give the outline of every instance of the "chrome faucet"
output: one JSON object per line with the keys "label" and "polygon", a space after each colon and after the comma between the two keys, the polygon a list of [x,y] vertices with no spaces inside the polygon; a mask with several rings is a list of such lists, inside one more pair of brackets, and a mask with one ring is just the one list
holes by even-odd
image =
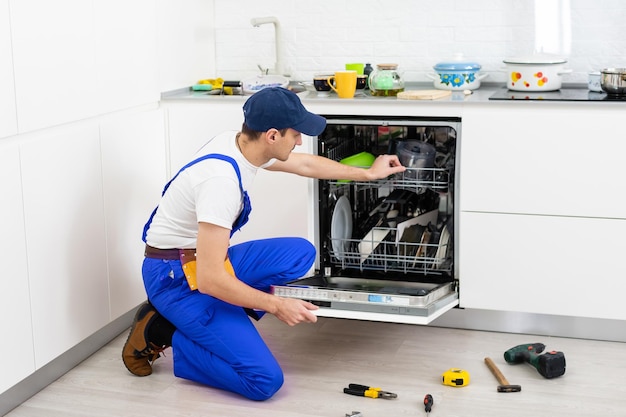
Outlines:
{"label": "chrome faucet", "polygon": [[[266,17],[252,18],[250,22],[253,27],[258,27],[265,24],[273,24],[275,33],[275,48],[276,60],[275,65],[273,69],[265,69],[265,75],[269,72],[275,74],[284,75],[284,69],[282,61],[282,40],[280,24],[277,18],[273,16]],[[259,68],[263,71],[259,64]]]}

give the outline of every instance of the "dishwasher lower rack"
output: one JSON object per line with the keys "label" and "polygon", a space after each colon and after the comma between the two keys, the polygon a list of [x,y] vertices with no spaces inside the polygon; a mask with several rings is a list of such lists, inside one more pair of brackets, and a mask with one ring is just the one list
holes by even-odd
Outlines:
{"label": "dishwasher lower rack", "polygon": [[379,232],[378,236],[387,236],[382,240],[376,240],[374,232],[371,239],[343,239],[331,238],[332,244],[328,251],[331,257],[331,262],[342,269],[353,269],[391,272],[414,273],[433,273],[437,274],[450,273],[452,268],[448,253],[448,247],[452,244],[449,240],[444,242],[430,243],[395,242],[392,237],[396,229],[379,227],[373,230]]}
{"label": "dishwasher lower rack", "polygon": [[439,211],[436,209],[423,212],[415,217],[399,222],[393,227],[374,226],[361,238],[350,237],[331,232],[328,238],[329,244],[324,249],[328,255],[328,260],[334,267],[342,269],[355,269],[363,271],[400,272],[406,274],[422,274],[445,275],[451,276],[453,265],[453,240],[450,232],[453,227],[450,223],[437,225]]}

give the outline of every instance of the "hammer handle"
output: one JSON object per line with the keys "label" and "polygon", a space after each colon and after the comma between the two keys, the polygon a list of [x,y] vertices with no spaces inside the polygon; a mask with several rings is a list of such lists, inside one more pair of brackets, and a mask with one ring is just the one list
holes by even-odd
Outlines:
{"label": "hammer handle", "polygon": [[508,381],[501,372],[491,358],[487,357],[484,360],[487,366],[498,381],[500,385],[510,385]]}

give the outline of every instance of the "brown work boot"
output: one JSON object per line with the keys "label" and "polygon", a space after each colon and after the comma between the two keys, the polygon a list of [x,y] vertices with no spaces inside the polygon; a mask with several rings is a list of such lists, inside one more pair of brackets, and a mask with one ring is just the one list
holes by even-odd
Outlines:
{"label": "brown work boot", "polygon": [[147,335],[149,327],[159,315],[155,308],[147,301],[139,307],[134,318],[130,332],[126,342],[123,348],[122,356],[124,364],[131,373],[138,376],[149,376],[152,372],[152,363],[159,357],[161,352],[169,346],[158,346],[148,341]]}

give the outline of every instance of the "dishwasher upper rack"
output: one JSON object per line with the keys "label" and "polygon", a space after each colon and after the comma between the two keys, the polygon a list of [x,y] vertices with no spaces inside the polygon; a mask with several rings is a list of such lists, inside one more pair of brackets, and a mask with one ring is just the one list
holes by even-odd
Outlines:
{"label": "dishwasher upper rack", "polygon": [[396,174],[385,179],[373,181],[357,181],[333,180],[327,181],[335,191],[349,184],[357,186],[361,188],[377,188],[381,187],[397,188],[415,191],[418,194],[426,189],[431,189],[438,192],[448,192],[450,185],[450,179],[451,177],[449,168],[407,168],[404,172]]}

